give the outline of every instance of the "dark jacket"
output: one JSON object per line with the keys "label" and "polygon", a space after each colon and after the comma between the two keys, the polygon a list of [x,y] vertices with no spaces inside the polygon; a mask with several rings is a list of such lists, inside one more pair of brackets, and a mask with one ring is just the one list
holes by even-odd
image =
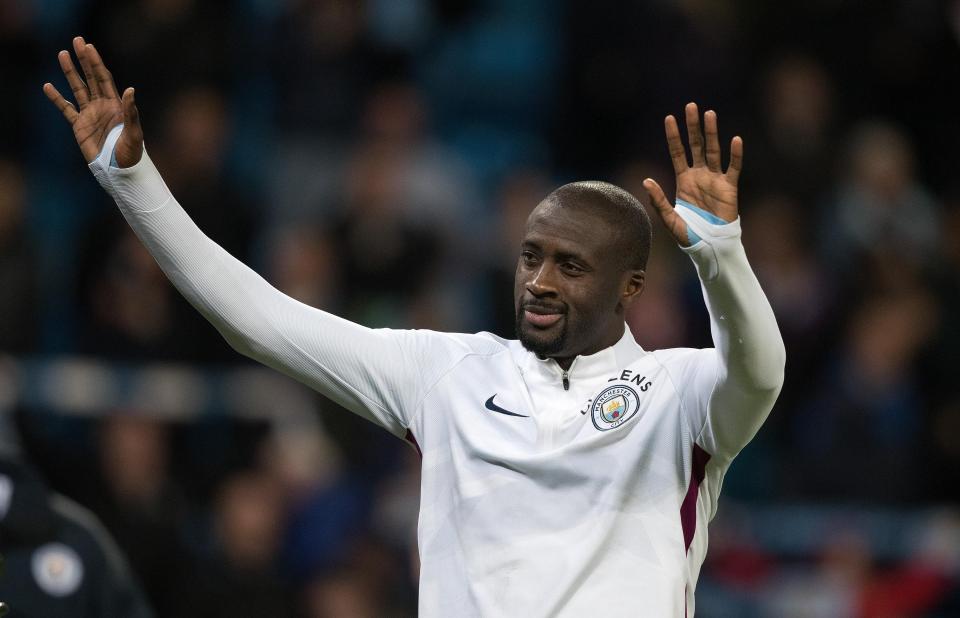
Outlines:
{"label": "dark jacket", "polygon": [[8,459],[0,459],[0,552],[4,559],[0,582],[0,600],[10,608],[6,618],[149,618],[153,616],[123,557],[106,531],[91,513],[64,497],[50,491],[36,472],[24,464]]}

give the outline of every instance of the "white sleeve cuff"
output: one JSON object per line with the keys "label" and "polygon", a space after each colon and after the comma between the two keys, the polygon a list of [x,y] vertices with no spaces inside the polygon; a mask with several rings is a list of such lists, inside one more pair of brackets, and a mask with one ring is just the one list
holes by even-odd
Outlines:
{"label": "white sleeve cuff", "polygon": [[114,149],[123,127],[122,123],[111,130],[100,153],[88,166],[100,184],[115,199],[122,212],[150,212],[158,209],[171,199],[172,195],[146,151],[145,146],[139,163],[127,168],[119,168],[111,165]]}
{"label": "white sleeve cuff", "polygon": [[714,224],[707,221],[694,211],[681,207],[675,207],[675,211],[685,222],[690,229],[699,237],[698,241],[688,247],[680,248],[690,256],[696,267],[701,280],[707,282],[714,280],[720,273],[719,254],[725,254],[732,250],[742,252],[742,245],[740,241],[742,233],[739,217],[732,222],[721,224]]}

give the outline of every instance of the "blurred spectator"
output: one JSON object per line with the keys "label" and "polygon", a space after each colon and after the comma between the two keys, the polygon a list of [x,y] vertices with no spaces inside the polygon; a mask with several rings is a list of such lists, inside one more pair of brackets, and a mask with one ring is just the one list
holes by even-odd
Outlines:
{"label": "blurred spectator", "polygon": [[247,258],[254,221],[254,207],[249,196],[240,192],[228,176],[226,169],[226,154],[229,144],[231,127],[225,98],[222,92],[207,85],[178,90],[165,110],[163,126],[150,147],[151,156],[174,195],[204,232],[237,258],[243,260]]}
{"label": "blurred spectator", "polygon": [[410,614],[405,608],[410,606],[411,599],[398,596],[396,587],[402,576],[397,557],[389,552],[379,543],[368,541],[357,545],[342,565],[316,574],[306,586],[304,598],[307,618],[372,617],[397,618]]}
{"label": "blurred spectator", "polygon": [[337,259],[332,240],[320,230],[312,226],[294,226],[290,225],[276,230],[271,236],[268,249],[268,277],[279,290],[303,303],[336,314],[340,306],[340,300],[337,294],[340,287],[336,265]]}
{"label": "blurred spectator", "polygon": [[201,559],[194,567],[182,573],[174,615],[189,618],[288,616],[295,614],[295,600],[277,570],[277,558],[283,522],[282,496],[279,487],[265,475],[254,472],[240,472],[225,481],[217,498],[214,525],[218,545],[216,555]]}
{"label": "blurred spectator", "polygon": [[369,521],[370,499],[369,491],[359,475],[343,474],[314,487],[292,504],[284,540],[283,557],[287,574],[296,582],[303,582],[314,572],[330,568],[344,561],[355,544],[363,537]]}
{"label": "blurred spectator", "polygon": [[238,474],[227,481],[219,497],[217,507],[217,532],[222,551],[230,564],[240,570],[268,570],[273,566],[279,543],[279,535],[282,513],[281,497],[275,484],[267,477],[254,473]]}
{"label": "blurred spectator", "polygon": [[397,198],[403,163],[401,155],[383,146],[374,145],[356,154],[351,164],[346,186],[346,200],[342,214],[331,226],[332,235],[338,241],[337,250],[341,258],[339,279],[344,283],[343,296],[347,317],[369,325],[386,325],[404,315],[407,304],[419,295],[438,267],[442,238],[439,231],[421,220],[416,220],[404,212]]}
{"label": "blurred spectator", "polygon": [[960,395],[954,392],[952,398],[934,408],[928,425],[924,443],[928,450],[928,456],[925,460],[927,469],[938,471],[923,479],[922,485],[927,489],[927,499],[955,504],[957,497],[957,488],[960,484],[960,442],[956,438],[960,429]]}
{"label": "blurred spectator", "polygon": [[630,156],[664,153],[662,117],[694,99],[719,112],[722,126],[737,115],[740,80],[734,61],[737,46],[723,44],[736,34],[736,3],[687,2],[625,3],[615,0],[573,0],[564,16],[563,78],[559,83],[558,119],[553,128],[553,150],[560,167],[577,169],[591,177],[608,172]]}
{"label": "blurred spectator", "polygon": [[[22,0],[0,0],[0,70],[4,76],[5,91],[11,93],[36,92],[35,82],[39,67],[40,40],[37,36],[39,9],[34,2]],[[38,99],[27,96],[16,96],[7,98],[5,113],[0,114],[0,134],[3,138],[0,148],[0,156],[22,156],[29,145],[28,136],[28,123],[24,122]]]}
{"label": "blurred spectator", "polygon": [[[940,564],[927,562],[921,555],[893,568],[875,568],[871,576],[864,584],[859,594],[857,615],[865,617],[908,616],[943,616],[952,615],[958,607],[956,601],[948,598],[952,588],[951,581],[957,570],[944,570]],[[959,547],[956,537],[944,539],[954,548]]]}
{"label": "blurred spectator", "polygon": [[932,412],[928,427],[925,452],[929,454],[927,465],[939,473],[929,475],[926,480],[932,498],[956,502],[960,485],[960,441],[956,440],[960,427],[960,387],[956,375],[956,368],[960,366],[960,321],[948,317],[960,314],[960,244],[954,240],[960,236],[960,192],[955,192],[949,202],[951,206],[947,213],[941,233],[941,242],[945,259],[939,266],[935,281],[935,288],[941,304],[942,319],[923,368],[927,378],[926,385],[929,389]]}
{"label": "blurred spectator", "polygon": [[408,447],[400,458],[398,469],[395,473],[383,479],[377,484],[371,528],[382,540],[401,553],[408,547],[415,544],[419,511],[421,474],[420,467],[422,462],[420,453]]}
{"label": "blurred spectator", "polygon": [[343,568],[315,578],[306,586],[306,617],[311,618],[338,618],[342,617],[361,618],[379,618],[385,615],[383,605],[375,594],[377,588],[371,585],[371,578],[366,574],[353,569]]}
{"label": "blurred spectator", "polygon": [[785,569],[767,584],[766,608],[769,615],[782,616],[802,616],[812,618],[827,618],[837,616],[855,616],[857,611],[857,593],[867,576],[870,565],[869,551],[862,536],[853,531],[842,530],[835,533],[830,542],[824,544],[822,555],[818,557],[814,569],[795,570]]}
{"label": "blurred spectator", "polygon": [[371,49],[364,39],[364,3],[338,0],[295,0],[287,3],[275,27],[275,37],[268,49],[272,60],[270,69],[280,96],[277,107],[277,125],[281,133],[301,134],[306,133],[321,137],[346,137],[354,130],[371,75],[377,66]]}
{"label": "blurred spectator", "polygon": [[394,196],[398,206],[411,216],[430,218],[437,227],[446,228],[446,233],[460,234],[469,229],[474,232],[482,213],[477,212],[477,199],[475,183],[466,165],[453,150],[445,146],[431,135],[427,108],[422,95],[412,83],[394,81],[383,83],[376,88],[367,102],[363,123],[365,142],[373,148],[381,148],[395,155],[400,168],[396,174],[397,192]]}
{"label": "blurred spectator", "polygon": [[38,316],[39,312],[38,295],[38,271],[30,237],[23,224],[25,206],[27,202],[26,179],[20,167],[13,161],[0,158],[0,287],[3,291],[0,299],[0,351],[11,353],[27,353],[33,351],[38,338]]}
{"label": "blurred spectator", "polygon": [[[299,426],[283,426],[275,430],[260,452],[260,464],[266,476],[282,493],[285,510],[285,519],[279,551],[284,575],[298,583],[304,582],[317,572],[341,563],[362,535],[368,518],[369,498],[365,482],[360,476],[351,474],[344,466],[339,447],[326,438],[326,433]],[[351,414],[345,410],[337,410],[341,414]]]}
{"label": "blurred spectator", "polygon": [[92,3],[82,30],[89,40],[96,41],[103,56],[111,58],[110,67],[120,87],[131,82],[137,87],[139,105],[141,99],[145,100],[147,111],[167,109],[169,98],[185,86],[200,83],[224,86],[236,63],[232,53],[230,21],[223,18],[228,12],[231,3],[227,0],[136,0],[132,2],[105,1]]}
{"label": "blurred spectator", "polygon": [[[757,139],[748,139],[746,146],[750,162],[750,172],[744,176],[745,186],[760,192],[774,192],[791,196],[805,213],[814,212],[835,179],[835,165],[834,87],[829,74],[816,59],[800,54],[792,53],[775,62],[765,75],[759,113],[760,125],[752,129],[758,132]],[[814,221],[802,220],[804,230]]]}
{"label": "blurred spectator", "polygon": [[810,388],[808,403],[800,408],[795,418],[795,447],[806,456],[787,463],[792,472],[788,478],[804,496],[876,502],[917,500],[922,494],[919,465],[922,461],[919,449],[925,402],[916,370],[917,355],[935,331],[938,310],[926,290],[918,288],[906,293],[869,298],[858,307],[846,329],[842,345]]}
{"label": "blurred spectator", "polygon": [[110,530],[114,533],[120,546],[129,557],[133,570],[144,584],[152,603],[161,615],[170,615],[173,600],[177,595],[176,585],[179,572],[173,565],[183,565],[187,559],[180,542],[180,529],[184,521],[184,499],[168,474],[169,449],[166,428],[157,421],[119,413],[105,420],[100,431],[100,463],[105,491],[97,510]]}
{"label": "blurred spectator", "polygon": [[[889,265],[914,269],[928,268],[937,256],[941,213],[936,201],[915,175],[913,149],[908,139],[900,129],[888,123],[868,123],[857,126],[848,143],[849,168],[838,191],[835,203],[828,208],[823,226],[826,254],[834,267],[849,276],[864,262],[873,267],[870,274],[886,282],[883,272]],[[895,258],[891,259],[891,250],[895,249]]]}
{"label": "blurred spectator", "polygon": [[334,210],[348,159],[344,152],[350,148],[358,132],[366,101],[380,65],[376,51],[365,36],[365,2],[346,2],[339,0],[294,0],[283,5],[268,36],[266,70],[274,87],[273,141],[261,147],[273,147],[272,164],[266,169],[270,190],[269,208],[275,223],[285,225],[328,220]]}
{"label": "blurred spectator", "polygon": [[[820,330],[830,307],[831,295],[835,293],[830,280],[822,270],[811,247],[810,239],[805,232],[803,206],[785,194],[767,195],[751,204],[743,225],[745,229],[744,240],[751,261],[778,318],[778,322],[787,339],[793,339],[797,345]],[[796,354],[796,347],[791,345],[791,352]]]}
{"label": "blurred spectator", "polygon": [[389,0],[368,0],[366,6],[369,28],[373,37],[381,47],[402,51],[413,52],[425,43],[434,20],[433,5],[439,3],[428,0],[409,0],[400,4]]}
{"label": "blurred spectator", "polygon": [[[824,351],[823,335],[836,327],[831,320],[836,294],[835,281],[819,262],[806,226],[808,218],[805,214],[807,208],[786,194],[771,194],[747,205],[748,211],[743,220],[745,249],[774,311],[789,354],[790,372],[792,376],[804,376],[817,371]],[[783,405],[778,409],[787,411],[810,395],[804,381],[793,379],[786,383],[779,400]],[[770,419],[776,424],[786,415],[779,414]]]}
{"label": "blurred spectator", "polygon": [[560,35],[559,22],[565,10],[550,0],[526,0],[522,2],[468,0],[457,2],[435,0],[434,4],[452,24],[449,28],[439,29],[427,52],[417,57],[416,73],[431,101],[439,134],[458,151],[484,186],[495,186],[503,176],[518,167],[543,165],[550,159],[544,135],[553,121],[557,90]]}
{"label": "blurred spectator", "polygon": [[86,272],[90,278],[81,289],[83,300],[88,312],[82,322],[81,345],[84,351],[116,358],[143,360],[150,358],[168,358],[180,356],[188,342],[183,337],[174,312],[173,300],[174,291],[153,259],[132,232],[122,227],[123,222],[115,222],[109,229],[117,233],[116,237],[105,243],[102,236],[90,239],[91,244],[99,242],[98,255],[90,251],[86,252],[87,259],[92,262]]}

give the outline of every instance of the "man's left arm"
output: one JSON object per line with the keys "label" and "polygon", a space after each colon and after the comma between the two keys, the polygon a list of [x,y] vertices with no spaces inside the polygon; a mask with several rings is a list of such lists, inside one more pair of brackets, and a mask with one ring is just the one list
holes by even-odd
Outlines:
{"label": "man's left arm", "polygon": [[644,183],[663,222],[696,266],[711,319],[711,331],[715,349],[703,351],[685,373],[692,391],[686,393],[689,403],[698,407],[702,421],[694,438],[713,454],[732,458],[755,434],[773,406],[783,382],[785,350],[773,312],[749,264],[742,244],[737,202],[737,183],[742,163],[743,143],[738,136],[731,141],[730,163],[725,173],[721,167],[716,113],[709,111],[704,115],[705,138],[701,133],[699,111],[694,103],[686,107],[686,121],[693,164],[689,166],[676,121],[671,115],[665,121],[667,141],[677,178],[677,206],[672,206],[657,183],[649,179]]}

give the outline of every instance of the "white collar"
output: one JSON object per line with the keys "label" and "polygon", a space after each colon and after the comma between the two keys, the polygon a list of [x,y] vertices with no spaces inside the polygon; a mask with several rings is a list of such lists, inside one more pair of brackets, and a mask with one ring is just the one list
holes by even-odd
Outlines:
{"label": "white collar", "polygon": [[[581,380],[609,376],[625,367],[645,352],[635,339],[628,326],[624,323],[624,333],[616,343],[593,354],[576,356],[566,373],[569,380]],[[556,361],[551,358],[543,359],[520,345],[522,356],[517,359],[519,367],[524,374],[538,375],[548,380],[560,379],[565,373]]]}

